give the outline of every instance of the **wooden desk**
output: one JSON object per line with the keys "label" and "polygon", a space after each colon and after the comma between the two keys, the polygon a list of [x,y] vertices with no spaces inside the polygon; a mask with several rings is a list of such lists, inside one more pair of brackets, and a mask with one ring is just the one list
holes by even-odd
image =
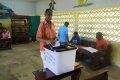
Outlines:
{"label": "wooden desk", "polygon": [[[94,54],[98,52],[94,52],[92,53],[85,49],[85,48],[89,48],[88,47],[82,46],[78,46],[78,51],[85,54]],[[91,46],[91,48],[92,48],[92,47]]]}
{"label": "wooden desk", "polygon": [[0,50],[11,49],[11,46],[12,42],[11,38],[9,39],[10,38],[6,39],[0,39]]}
{"label": "wooden desk", "polygon": [[106,72],[103,72],[95,76],[91,77],[87,79],[84,80],[108,80],[108,71],[104,71]]}
{"label": "wooden desk", "polygon": [[[88,61],[87,58],[84,58],[82,61],[85,62],[85,64],[87,64],[88,67],[91,68],[92,70],[96,70],[107,66],[110,65],[110,52],[109,52],[110,49],[108,50],[107,49],[102,51],[98,51],[98,52],[92,53],[82,48],[81,46],[78,47],[78,50],[76,51],[76,54],[77,56],[76,56],[79,60],[81,60],[80,58],[84,57],[82,55],[89,57],[88,56],[91,56],[92,57],[92,60],[90,62],[87,62]],[[81,54],[83,54],[81,55]],[[109,47],[108,48],[109,48]]]}
{"label": "wooden desk", "polygon": [[71,80],[79,80],[81,72],[81,68],[83,67],[77,67],[79,68],[75,68],[75,70],[65,73],[58,75],[56,75],[48,69],[46,69],[46,72],[40,71],[38,70],[33,72],[34,76],[35,76],[35,80],[60,80],[65,78],[66,77],[71,76]]}

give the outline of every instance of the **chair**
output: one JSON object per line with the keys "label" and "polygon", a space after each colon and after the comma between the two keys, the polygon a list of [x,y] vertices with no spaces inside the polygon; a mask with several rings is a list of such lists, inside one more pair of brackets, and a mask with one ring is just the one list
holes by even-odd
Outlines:
{"label": "chair", "polygon": [[106,71],[102,73],[95,76],[91,77],[87,79],[84,80],[108,80],[108,71]]}
{"label": "chair", "polygon": [[0,39],[0,50],[3,50],[12,49],[12,39],[11,38],[9,39]]}

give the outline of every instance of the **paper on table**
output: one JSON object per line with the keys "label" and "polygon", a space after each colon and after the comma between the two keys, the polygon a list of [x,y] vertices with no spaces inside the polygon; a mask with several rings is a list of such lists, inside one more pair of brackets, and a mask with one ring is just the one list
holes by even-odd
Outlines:
{"label": "paper on table", "polygon": [[84,47],[82,48],[92,53],[99,51],[98,50],[94,48],[90,47]]}
{"label": "paper on table", "polygon": [[75,63],[75,67],[80,65],[80,63],[76,62]]}
{"label": "paper on table", "polygon": [[57,42],[56,40],[55,45],[52,46],[55,47],[60,46],[60,44],[58,40]]}

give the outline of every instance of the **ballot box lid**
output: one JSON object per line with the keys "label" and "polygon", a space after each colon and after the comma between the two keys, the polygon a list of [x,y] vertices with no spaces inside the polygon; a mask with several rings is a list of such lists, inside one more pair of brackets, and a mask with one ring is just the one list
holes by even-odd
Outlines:
{"label": "ballot box lid", "polygon": [[62,45],[55,47],[48,45],[46,45],[45,48],[50,49],[48,50],[59,52],[71,50],[77,49],[77,47],[72,45],[63,45],[65,46]]}

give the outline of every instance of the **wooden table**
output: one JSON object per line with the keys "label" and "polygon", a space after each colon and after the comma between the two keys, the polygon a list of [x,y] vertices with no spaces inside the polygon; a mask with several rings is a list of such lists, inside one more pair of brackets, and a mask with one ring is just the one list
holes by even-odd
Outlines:
{"label": "wooden table", "polygon": [[0,50],[9,49],[11,49],[12,39],[10,38],[6,39],[0,39]]}
{"label": "wooden table", "polygon": [[83,67],[78,67],[76,68],[72,71],[58,75],[56,75],[47,68],[45,72],[38,70],[33,72],[34,76],[35,76],[35,80],[60,80],[65,78],[69,76],[71,76],[71,80],[79,80],[81,72],[81,68]]}
{"label": "wooden table", "polygon": [[76,55],[77,59],[77,60],[83,57],[81,56],[83,55],[85,56],[89,57],[87,56],[91,57],[92,60],[88,62],[86,58],[81,61],[85,62],[87,65],[87,66],[93,70],[96,70],[104,67],[110,65],[110,58],[109,60],[110,56],[108,55],[110,55],[108,51],[106,50],[108,49],[104,50],[100,50],[102,51],[98,50],[98,52],[96,52],[92,53],[84,49],[83,46],[79,46],[77,51],[76,52],[77,57]]}
{"label": "wooden table", "polygon": [[108,71],[105,71],[101,73],[94,76],[84,80],[108,80]]}

